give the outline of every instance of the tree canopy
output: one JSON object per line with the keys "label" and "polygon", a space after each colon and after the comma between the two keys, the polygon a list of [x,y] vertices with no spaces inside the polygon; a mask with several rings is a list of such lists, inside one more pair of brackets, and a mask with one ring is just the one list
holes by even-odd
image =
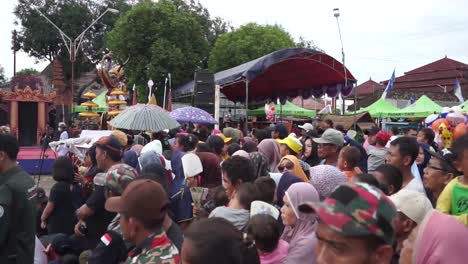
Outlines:
{"label": "tree canopy", "polygon": [[194,70],[206,68],[210,50],[218,35],[227,31],[228,25],[219,18],[212,19],[206,9],[198,3],[179,0],[161,0],[157,2],[142,0],[116,22],[114,29],[106,35],[109,49],[113,51],[116,57],[123,60],[130,58],[125,67],[127,77],[129,81],[129,86],[137,85],[140,102],[145,102],[148,92],[146,84],[150,78],[158,89],[159,98],[163,91],[165,77],[171,72],[173,85],[177,85],[193,78]]}
{"label": "tree canopy", "polygon": [[24,75],[29,74],[37,74],[39,73],[36,69],[32,68],[25,68],[21,70],[16,73],[16,76]]}
{"label": "tree canopy", "polygon": [[220,36],[211,52],[209,60],[209,69],[214,72],[224,70],[252,60],[279,49],[296,47],[296,45],[291,37],[284,29],[277,25],[259,25],[255,23],[249,23],[233,31]]}
{"label": "tree canopy", "polygon": [[[61,61],[64,67],[65,76],[68,80],[71,75],[70,57],[69,52],[64,44],[59,31],[43,17],[40,14],[35,8],[39,10],[73,40],[92,23],[92,21],[108,8],[118,9],[121,15],[131,8],[132,1],[119,0],[19,0],[14,12],[21,27],[13,41],[16,50],[20,49],[27,53],[38,61],[53,61],[56,57]],[[111,14],[107,14],[92,27],[84,36],[82,46],[78,53],[75,65],[75,73],[77,77],[82,72],[90,70],[93,66],[92,61],[100,57],[100,52],[104,47],[104,36],[112,27],[118,16]]]}
{"label": "tree canopy", "polygon": [[2,83],[6,81],[4,70],[3,66],[0,65],[0,83]]}

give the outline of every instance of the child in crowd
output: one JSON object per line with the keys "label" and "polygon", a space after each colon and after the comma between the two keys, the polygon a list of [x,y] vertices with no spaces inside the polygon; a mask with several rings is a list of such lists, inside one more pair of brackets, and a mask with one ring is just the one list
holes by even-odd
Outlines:
{"label": "child in crowd", "polygon": [[359,174],[363,172],[357,166],[360,161],[360,156],[361,154],[358,148],[350,146],[345,146],[340,152],[338,158],[337,166],[346,176],[349,182],[353,176]]}
{"label": "child in crowd", "polygon": [[398,192],[402,187],[403,177],[400,170],[396,167],[392,165],[388,164],[383,164],[379,166],[371,173],[376,179],[379,183],[380,188],[385,194],[389,196],[394,194]]}
{"label": "child in crowd", "polygon": [[437,209],[443,213],[452,215],[466,226],[468,226],[468,154],[468,134],[466,134],[455,140],[452,145],[452,151],[456,158],[454,164],[458,171],[464,174],[451,180],[441,193],[437,201]]}
{"label": "child in crowd", "polygon": [[224,206],[218,207],[213,210],[209,216],[209,218],[216,217],[224,218],[233,224],[237,228],[242,231],[246,229],[250,216],[250,206],[253,201],[257,200],[257,190],[256,186],[252,183],[243,183],[230,203],[229,207]]}
{"label": "child in crowd", "polygon": [[255,245],[259,254],[261,264],[276,264],[280,263],[286,257],[288,253],[289,244],[285,240],[280,239],[281,235],[281,231],[280,224],[271,215],[267,214],[259,214],[252,217],[247,228],[247,234],[255,241]]}
{"label": "child in crowd", "polygon": [[276,184],[274,180],[271,177],[267,176],[263,176],[258,178],[257,178],[254,183],[256,186],[258,190],[258,198],[259,200],[270,204],[274,204],[275,203],[276,191]]}
{"label": "child in crowd", "polygon": [[386,158],[388,154],[389,150],[386,146],[390,139],[390,135],[385,131],[382,130],[378,132],[377,133],[375,137],[375,144],[374,146],[370,146],[368,150],[368,172],[372,172],[373,171],[379,166],[385,163]]}
{"label": "child in crowd", "polygon": [[367,173],[360,173],[355,175],[348,181],[351,183],[365,183],[370,185],[379,189],[381,188],[379,183],[375,177],[371,174]]}

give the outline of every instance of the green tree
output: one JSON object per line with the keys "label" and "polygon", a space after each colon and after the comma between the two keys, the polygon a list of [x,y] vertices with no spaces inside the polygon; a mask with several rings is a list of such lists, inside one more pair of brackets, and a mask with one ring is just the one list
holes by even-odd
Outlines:
{"label": "green tree", "polygon": [[323,50],[319,48],[317,44],[312,40],[308,40],[304,38],[301,36],[296,44],[296,47],[301,48],[305,48],[314,49],[318,51],[322,51],[323,53]]}
{"label": "green tree", "polygon": [[32,68],[26,68],[24,69],[23,69],[17,72],[16,75],[17,76],[23,75],[30,74],[34,75],[39,73],[36,69]]}
{"label": "green tree", "polygon": [[4,75],[4,70],[3,66],[0,65],[0,83],[2,83],[6,81],[5,74]]}
{"label": "green tree", "polygon": [[[19,48],[33,57],[38,61],[53,61],[56,57],[61,61],[64,67],[66,80],[71,77],[71,68],[69,52],[64,44],[59,32],[43,17],[33,8],[37,8],[73,40],[92,23],[93,19],[97,18],[103,11],[109,7],[119,9],[121,14],[127,11],[131,6],[129,1],[121,0],[19,0],[14,11],[17,19],[16,23],[21,24],[21,29],[17,32],[16,41]],[[100,56],[100,52],[104,47],[104,39],[105,33],[111,30],[114,23],[117,18],[111,14],[107,14],[87,32],[84,36],[81,49],[78,52],[75,65],[75,76],[79,76],[83,72],[90,70],[93,66],[93,61]]]}
{"label": "green tree", "polygon": [[284,29],[277,25],[259,25],[255,23],[249,23],[233,31],[220,36],[211,52],[209,60],[209,69],[214,72],[224,70],[252,60],[279,49],[287,48],[291,48],[296,46],[292,38]]}
{"label": "green tree", "polygon": [[109,49],[113,51],[114,55],[121,60],[130,59],[125,68],[130,87],[136,84],[138,89],[139,101],[145,103],[148,93],[147,82],[151,78],[157,88],[158,101],[160,101],[163,90],[165,77],[171,72],[173,87],[193,78],[194,71],[206,67],[211,44],[210,40],[214,41],[219,33],[227,31],[227,25],[220,19],[211,20],[208,11],[200,5],[193,2],[187,3],[181,0],[161,0],[157,2],[142,0],[116,22],[114,29],[106,36]]}

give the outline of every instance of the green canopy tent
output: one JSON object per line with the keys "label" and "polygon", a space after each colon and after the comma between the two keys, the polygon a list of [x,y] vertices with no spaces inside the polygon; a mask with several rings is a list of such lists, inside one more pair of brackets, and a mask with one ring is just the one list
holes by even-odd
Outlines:
{"label": "green canopy tent", "polygon": [[[288,101],[284,105],[276,104],[275,107],[275,115],[287,116],[300,117],[312,117],[316,116],[316,111],[314,110],[308,110],[300,107]],[[265,107],[261,107],[256,109],[248,111],[248,115],[251,116],[260,116],[265,115]]]}
{"label": "green canopy tent", "polygon": [[441,113],[442,107],[433,101],[425,95],[422,95],[417,101],[410,105],[396,112],[390,114],[389,117],[402,118],[424,118],[431,114],[436,113]]}
{"label": "green canopy tent", "polygon": [[[399,111],[400,109],[385,100],[385,99],[381,98],[375,102],[367,107],[361,109],[357,111],[356,112],[356,113],[369,112],[369,113],[372,117],[373,118],[382,118],[389,117],[390,114]],[[354,113],[349,113],[352,114]]]}

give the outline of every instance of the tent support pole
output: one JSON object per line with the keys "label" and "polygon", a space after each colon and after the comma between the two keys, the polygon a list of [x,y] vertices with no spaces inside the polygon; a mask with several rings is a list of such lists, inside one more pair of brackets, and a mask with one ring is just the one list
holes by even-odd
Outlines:
{"label": "tent support pole", "polygon": [[249,89],[249,80],[246,80],[246,88],[245,86],[246,90],[245,102],[246,116],[246,123],[248,119],[248,105]]}

